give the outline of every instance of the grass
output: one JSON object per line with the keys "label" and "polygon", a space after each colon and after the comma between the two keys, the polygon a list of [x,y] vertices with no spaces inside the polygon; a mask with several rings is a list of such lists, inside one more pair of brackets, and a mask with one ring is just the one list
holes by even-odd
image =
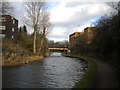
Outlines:
{"label": "grass", "polygon": [[26,64],[33,61],[37,61],[42,60],[45,56],[49,56],[49,54],[46,54],[44,57],[43,55],[39,56],[37,54],[33,54],[32,52],[16,43],[15,43],[11,40],[7,39],[3,39],[5,40],[2,42],[3,47],[2,45],[2,60],[0,64],[0,66],[7,67],[12,66],[16,66]]}
{"label": "grass", "polygon": [[85,59],[83,60],[87,61],[88,65],[88,68],[86,72],[82,78],[73,88],[73,89],[76,88],[92,88],[94,84],[95,79],[97,70],[97,67],[95,63],[90,59],[89,58],[78,55],[68,54],[67,55],[61,54],[64,56],[72,57],[76,57],[81,59]]}
{"label": "grass", "polygon": [[28,56],[30,57],[26,57],[20,60],[15,60],[17,59],[13,60],[8,60],[10,61],[7,60],[2,63],[2,67],[12,67],[10,66],[14,67],[12,66],[18,66],[29,63],[30,62],[43,60],[42,59],[45,57],[41,56]]}

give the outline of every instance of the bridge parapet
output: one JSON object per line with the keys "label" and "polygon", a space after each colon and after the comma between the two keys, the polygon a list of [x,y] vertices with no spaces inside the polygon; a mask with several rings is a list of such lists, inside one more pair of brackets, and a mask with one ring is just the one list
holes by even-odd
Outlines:
{"label": "bridge parapet", "polygon": [[68,51],[68,48],[64,47],[66,48],[60,48],[56,47],[58,48],[52,47],[54,48],[49,47],[51,48],[47,48],[51,51]]}

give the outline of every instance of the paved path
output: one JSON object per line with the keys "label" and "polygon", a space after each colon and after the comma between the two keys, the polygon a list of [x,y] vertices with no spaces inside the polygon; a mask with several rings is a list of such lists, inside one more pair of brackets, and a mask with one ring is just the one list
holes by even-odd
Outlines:
{"label": "paved path", "polygon": [[94,87],[97,88],[118,88],[119,86],[118,81],[116,80],[114,71],[112,67],[108,64],[106,64],[106,63],[96,59],[93,59],[97,66],[97,74],[96,81]]}

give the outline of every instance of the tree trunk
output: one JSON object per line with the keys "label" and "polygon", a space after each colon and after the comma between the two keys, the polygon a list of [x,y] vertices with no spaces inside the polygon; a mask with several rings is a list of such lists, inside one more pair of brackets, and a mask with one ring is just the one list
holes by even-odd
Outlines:
{"label": "tree trunk", "polygon": [[39,52],[39,56],[42,52],[41,52],[44,41],[44,37],[43,36],[40,44]]}
{"label": "tree trunk", "polygon": [[35,24],[34,29],[34,35],[33,48],[33,52],[35,55],[36,51],[36,38],[37,28]]}
{"label": "tree trunk", "polygon": [[39,55],[42,53],[41,50],[44,42],[45,34],[46,27],[44,27],[43,31],[43,35],[41,41],[39,51]]}

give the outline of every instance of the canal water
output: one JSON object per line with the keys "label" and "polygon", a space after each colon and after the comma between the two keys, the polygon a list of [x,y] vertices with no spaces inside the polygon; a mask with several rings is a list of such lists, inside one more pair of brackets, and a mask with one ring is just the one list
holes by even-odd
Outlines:
{"label": "canal water", "polygon": [[44,59],[38,62],[31,62],[31,63],[16,67],[4,68],[2,70],[2,87],[5,88],[71,88],[81,79],[85,72],[85,68],[87,64],[82,60],[75,58],[65,57],[60,55],[60,53],[52,53],[51,56],[47,57]]}

